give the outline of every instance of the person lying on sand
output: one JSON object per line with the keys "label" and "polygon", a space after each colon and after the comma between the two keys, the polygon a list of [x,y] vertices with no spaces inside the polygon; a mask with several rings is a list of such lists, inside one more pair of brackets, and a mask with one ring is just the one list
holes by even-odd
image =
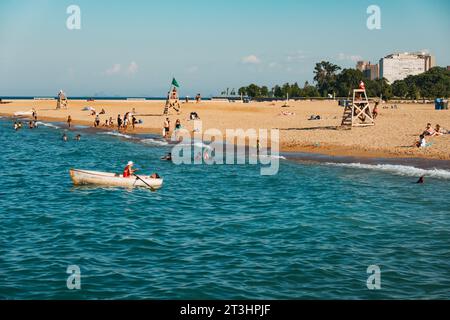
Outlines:
{"label": "person lying on sand", "polygon": [[435,136],[441,136],[445,134],[448,134],[449,133],[448,130],[447,130],[443,128],[438,124],[437,123],[435,130]]}
{"label": "person lying on sand", "polygon": [[435,131],[432,127],[431,123],[428,123],[426,129],[423,133],[424,136],[433,136],[437,133]]}
{"label": "person lying on sand", "polygon": [[283,111],[279,114],[285,116],[295,116],[296,114],[292,112],[287,112]]}

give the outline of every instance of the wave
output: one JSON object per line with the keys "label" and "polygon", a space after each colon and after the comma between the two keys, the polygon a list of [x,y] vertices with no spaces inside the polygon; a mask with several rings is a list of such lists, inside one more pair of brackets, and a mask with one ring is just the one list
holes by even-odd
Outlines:
{"label": "wave", "polygon": [[168,142],[154,139],[148,138],[149,139],[144,139],[139,142],[141,142],[145,144],[161,146],[167,146],[169,144]]}
{"label": "wave", "polygon": [[263,158],[276,159],[287,160],[286,157],[278,155],[265,155],[259,154],[261,155],[254,155],[257,157]]}
{"label": "wave", "polygon": [[185,147],[195,147],[203,149],[213,150],[214,149],[210,146],[204,143],[200,142],[195,142],[191,143],[182,143],[174,144],[174,146]]}
{"label": "wave", "polygon": [[57,129],[61,129],[60,127],[51,123],[40,122],[36,122],[37,125],[40,126],[44,126],[50,128]]}
{"label": "wave", "polygon": [[375,165],[356,163],[326,163],[327,165],[348,168],[360,169],[380,171],[397,175],[412,177],[420,177],[422,176],[441,179],[450,180],[450,171],[445,170],[441,169],[423,169],[410,166],[401,165],[381,164]]}
{"label": "wave", "polygon": [[110,132],[104,132],[98,133],[102,135],[107,135],[119,137],[127,139],[133,139],[135,138],[129,135],[123,134],[118,132],[114,132],[108,131]]}

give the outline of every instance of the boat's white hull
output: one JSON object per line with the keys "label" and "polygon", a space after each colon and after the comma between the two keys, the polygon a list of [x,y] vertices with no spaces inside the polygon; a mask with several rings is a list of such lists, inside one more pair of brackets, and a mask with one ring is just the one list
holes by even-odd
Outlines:
{"label": "boat's white hull", "polygon": [[125,178],[121,175],[117,175],[113,173],[109,173],[71,169],[70,171],[70,175],[74,185],[93,185],[113,187],[124,187],[128,188],[139,187],[151,188],[156,190],[161,188],[163,184],[163,179],[153,179],[149,177],[145,176],[140,176],[145,182],[145,183],[135,177]]}

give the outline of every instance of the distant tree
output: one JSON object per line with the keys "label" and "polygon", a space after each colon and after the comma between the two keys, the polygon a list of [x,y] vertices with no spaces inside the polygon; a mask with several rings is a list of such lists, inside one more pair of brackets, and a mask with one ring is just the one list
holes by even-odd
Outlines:
{"label": "distant tree", "polygon": [[387,80],[388,79],[382,78],[383,79],[378,79],[374,81],[373,81],[376,85],[376,90],[372,96],[383,97],[383,99],[387,101],[387,100],[391,99],[393,95],[392,88],[389,84]]}
{"label": "distant tree", "polygon": [[336,73],[342,68],[338,66],[326,61],[321,62],[316,64],[314,71],[315,75],[314,80],[317,84],[317,88],[322,96],[324,97],[331,93],[335,93],[335,88],[337,75]]}
{"label": "distant tree", "polygon": [[274,97],[278,98],[282,98],[283,97],[283,93],[282,88],[278,85],[277,85],[273,88],[274,96]]}
{"label": "distant tree", "polygon": [[352,69],[344,69],[341,73],[337,75],[336,80],[336,91],[337,95],[343,97],[350,96],[353,94],[353,90],[358,88],[360,82],[363,78],[363,74],[360,70]]}
{"label": "distant tree", "polygon": [[392,91],[394,96],[400,98],[406,98],[406,97],[408,93],[408,87],[404,80],[398,80],[400,81],[395,81],[392,85]]}
{"label": "distant tree", "polygon": [[308,98],[319,97],[320,95],[320,94],[317,88],[314,86],[308,84],[302,89],[303,95],[304,97]]}
{"label": "distant tree", "polygon": [[261,97],[265,97],[265,98],[269,97],[269,90],[267,86],[262,86],[260,90],[260,93]]}
{"label": "distant tree", "polygon": [[247,87],[247,95],[251,98],[260,97],[261,95],[261,88],[258,86],[254,84],[252,84]]}
{"label": "distant tree", "polygon": [[412,83],[408,88],[408,92],[407,97],[411,99],[417,100],[421,98],[420,91],[415,84],[416,83]]}

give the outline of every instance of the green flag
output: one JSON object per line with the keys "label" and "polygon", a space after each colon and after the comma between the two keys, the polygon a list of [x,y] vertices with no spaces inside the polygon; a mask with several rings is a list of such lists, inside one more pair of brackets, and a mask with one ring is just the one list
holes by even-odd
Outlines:
{"label": "green flag", "polygon": [[179,85],[176,79],[174,78],[173,77],[172,85],[178,88],[179,88]]}

